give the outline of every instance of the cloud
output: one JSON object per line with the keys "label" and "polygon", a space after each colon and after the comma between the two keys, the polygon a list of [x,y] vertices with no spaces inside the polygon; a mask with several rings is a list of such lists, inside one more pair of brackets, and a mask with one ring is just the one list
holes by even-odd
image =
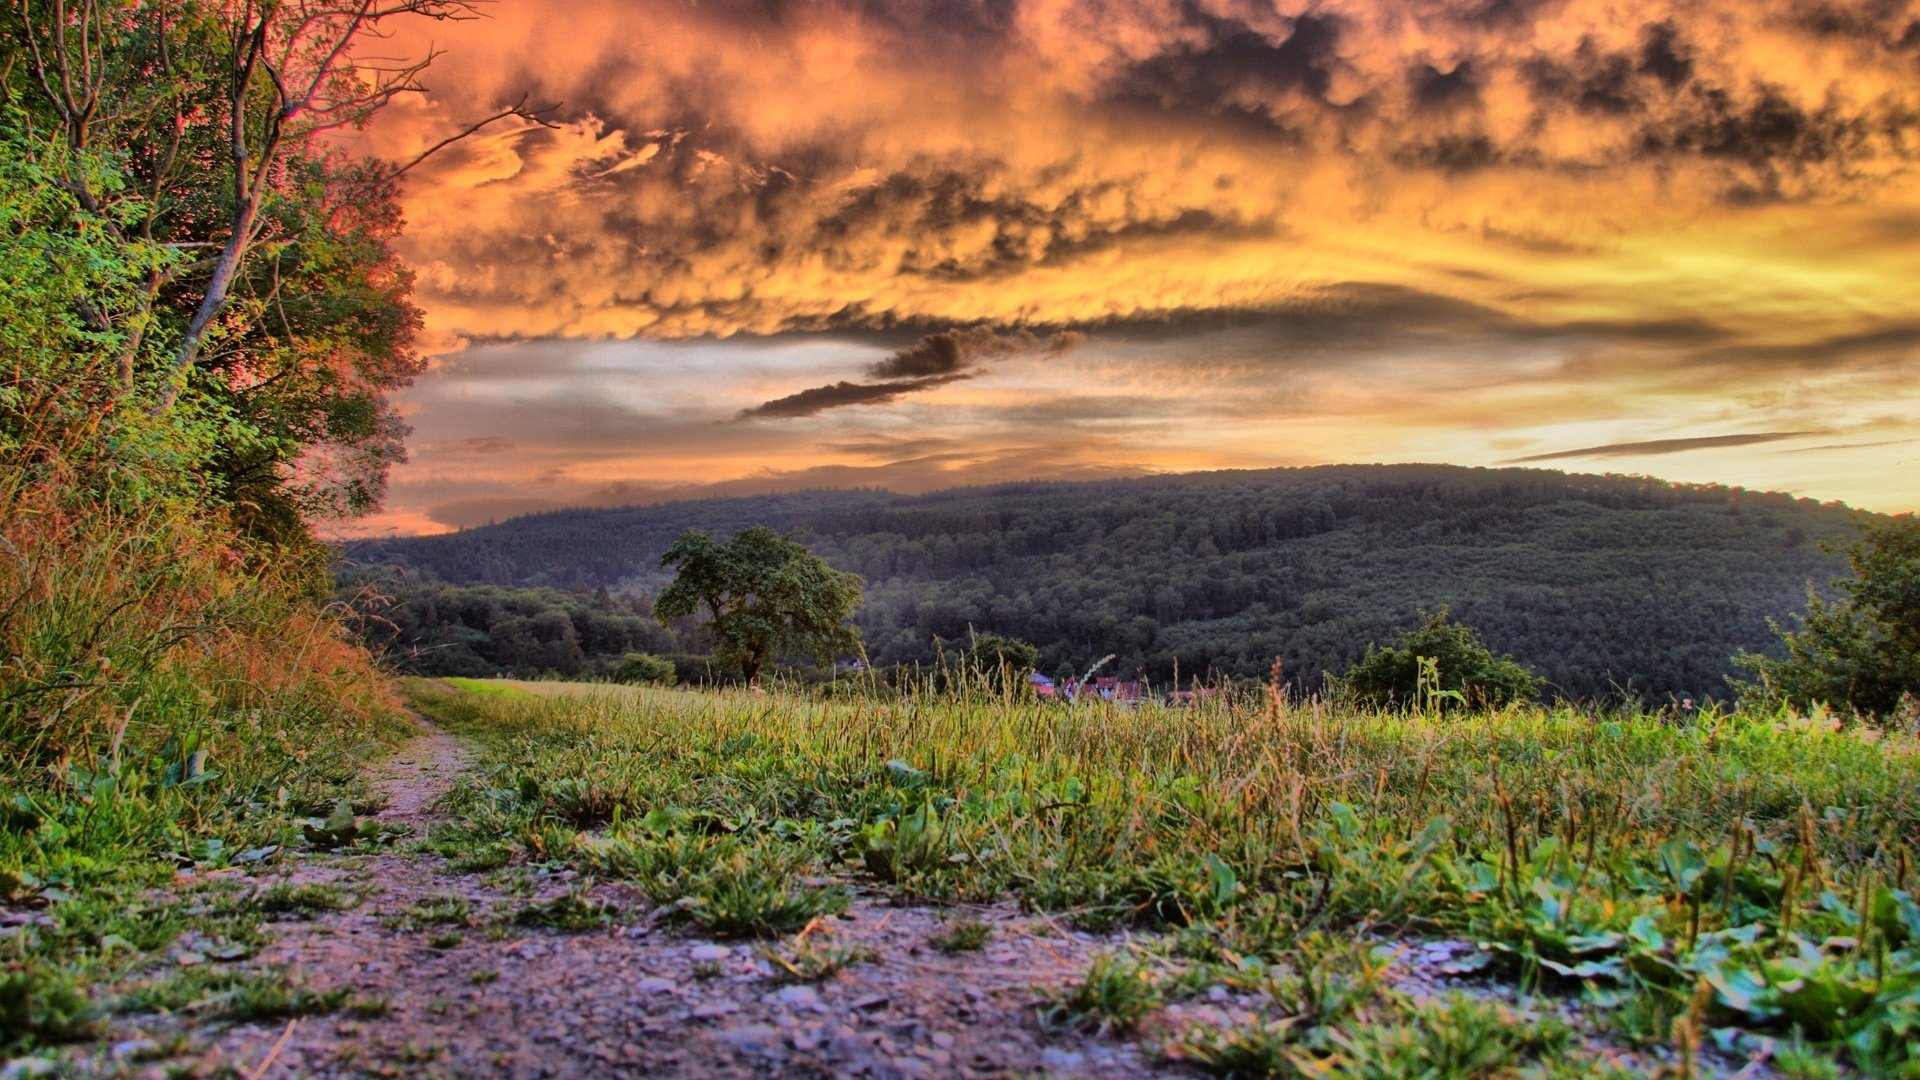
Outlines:
{"label": "cloud", "polygon": [[1689,437],[1618,443],[1532,455],[1508,459],[1501,464],[1533,463],[1578,458],[1647,456],[1679,453],[1696,450],[1735,447],[1826,434],[1824,430],[1808,430],[1736,434],[1717,436]]}
{"label": "cloud", "polygon": [[[1310,6],[1031,0],[902,0],[884,5],[801,2],[652,5],[574,0],[564,16],[580,33],[552,35],[550,4],[503,5],[492,20],[443,28],[434,97],[383,116],[368,144],[397,156],[455,120],[522,93],[567,103],[558,128],[503,130],[462,145],[417,173],[408,199],[420,289],[437,321],[471,335],[670,338],[925,323],[1063,327],[1158,319],[1173,311],[1283,304],[1304,287],[1373,277],[1392,256],[1446,248],[1457,266],[1501,261],[1521,236],[1537,256],[1609,253],[1621,238],[1713,219],[1737,225],[1753,208],[1873,203],[1909,188],[1920,157],[1920,45],[1911,4],[1881,0],[1808,0],[1732,7],[1651,0],[1487,4],[1482,0],[1323,0]],[[1404,260],[1396,284],[1418,285]]]}
{"label": "cloud", "polygon": [[1024,329],[1001,331],[988,327],[958,328],[926,336],[867,368],[868,376],[888,381],[858,384],[844,381],[800,391],[739,412],[735,420],[808,417],[843,406],[879,404],[976,376],[983,370],[978,365],[1036,351],[1057,357],[1082,342],[1086,335],[1066,330],[1043,339]]}
{"label": "cloud", "polygon": [[1002,331],[987,327],[959,328],[925,336],[868,368],[868,375],[881,379],[913,378],[953,373],[978,363],[1034,352],[1058,355],[1084,342],[1084,334],[1072,331],[1059,332],[1044,339],[1025,329]]}
{"label": "cloud", "polygon": [[972,377],[967,372],[870,384],[858,384],[842,381],[834,384],[807,389],[740,411],[735,420],[794,418],[815,416],[827,410],[854,405],[869,405],[890,402],[908,394],[923,392]]}

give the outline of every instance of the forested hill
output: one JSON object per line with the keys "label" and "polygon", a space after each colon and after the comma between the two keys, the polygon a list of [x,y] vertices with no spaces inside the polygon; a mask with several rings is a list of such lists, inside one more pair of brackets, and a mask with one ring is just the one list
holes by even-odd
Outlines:
{"label": "forested hill", "polygon": [[1855,535],[1853,512],[1779,494],[1532,469],[1472,469],[1447,466],[1342,466],[1176,475],[1092,483],[1030,483],[906,496],[870,491],[829,491],[533,515],[447,536],[358,542],[345,549],[348,577],[380,576],[404,567],[408,581],[655,592],[665,583],[657,557],[683,529],[698,528],[723,536],[751,524],[792,530],[833,564],[868,579],[867,602],[858,619],[876,663],[930,659],[935,636],[951,640],[976,627],[1038,643],[1048,672],[1081,668],[1107,653],[1119,654],[1111,670],[1165,680],[1174,674],[1262,675],[1279,656],[1292,680],[1316,684],[1440,604],[1573,697],[1604,696],[1624,688],[1654,697],[1723,694],[1731,654],[1774,644],[1766,619],[1789,617],[1803,606],[1809,581],[1823,584],[1844,570],[1843,560],[1822,550],[1822,540]]}

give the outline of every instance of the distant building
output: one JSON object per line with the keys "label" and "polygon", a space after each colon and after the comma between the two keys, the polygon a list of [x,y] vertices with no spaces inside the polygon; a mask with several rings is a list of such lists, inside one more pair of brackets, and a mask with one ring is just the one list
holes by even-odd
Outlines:
{"label": "distant building", "polygon": [[1037,697],[1046,700],[1054,700],[1059,697],[1059,689],[1052,679],[1042,674],[1036,672],[1029,675],[1028,679],[1030,686]]}

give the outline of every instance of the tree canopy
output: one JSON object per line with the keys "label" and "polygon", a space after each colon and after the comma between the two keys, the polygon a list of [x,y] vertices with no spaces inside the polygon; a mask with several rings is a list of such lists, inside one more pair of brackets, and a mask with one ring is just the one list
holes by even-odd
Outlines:
{"label": "tree canopy", "polygon": [[1847,551],[1853,576],[1832,582],[1839,598],[1829,601],[1810,591],[1798,631],[1779,631],[1786,653],[1783,658],[1743,653],[1740,664],[1755,677],[1745,689],[1804,708],[1818,703],[1882,719],[1913,707],[1920,694],[1920,519],[1908,513],[1871,526]]}
{"label": "tree canopy", "polygon": [[1495,655],[1472,628],[1450,621],[1445,608],[1436,613],[1423,615],[1421,625],[1399,635],[1394,646],[1369,649],[1367,655],[1339,679],[1339,689],[1359,702],[1384,707],[1498,707],[1535,698],[1539,684],[1530,672],[1509,656]]}
{"label": "tree canopy", "polygon": [[0,209],[6,246],[7,390],[0,404],[0,441],[33,447],[43,461],[57,460],[90,490],[112,487],[121,495],[163,492],[212,508],[253,538],[304,544],[314,519],[362,513],[376,505],[407,430],[386,398],[421,370],[411,273],[396,258],[399,181],[412,163],[373,161],[342,151],[331,133],[364,125],[399,95],[415,93],[427,61],[381,59],[358,46],[408,19],[447,20],[476,13],[466,0],[398,0],[359,6],[307,0],[243,4],[204,0],[97,0],[83,5],[21,0],[0,12]]}
{"label": "tree canopy", "polygon": [[738,667],[750,683],[756,683],[767,664],[777,658],[802,656],[822,663],[861,644],[857,630],[848,623],[860,602],[864,583],[855,575],[835,570],[793,538],[762,526],[743,529],[724,545],[696,530],[686,531],[660,559],[662,567],[677,567],[677,576],[655,601],[654,614],[663,621],[705,612],[717,660]]}
{"label": "tree canopy", "polygon": [[1735,653],[1779,649],[1767,621],[1802,609],[1808,581],[1826,582],[1846,566],[1822,541],[1858,537],[1855,515],[1843,507],[1742,489],[1528,469],[1472,469],[1447,466],[1330,466],[1074,483],[1032,483],[914,495],[836,490],[538,514],[442,536],[355,542],[346,554],[366,566],[404,567],[410,579],[658,594],[672,575],[657,568],[660,555],[689,527],[722,536],[755,524],[789,531],[831,564],[868,582],[857,621],[874,664],[932,664],[975,629],[1016,637],[1040,648],[1039,670],[1054,677],[1080,673],[1098,656],[1117,654],[1110,672],[1166,686],[1179,678],[1264,680],[1277,656],[1297,691],[1313,691],[1361,659],[1370,640],[1386,644],[1420,612],[1446,606],[1494,649],[1518,657],[1566,698],[1704,698],[1725,687]]}

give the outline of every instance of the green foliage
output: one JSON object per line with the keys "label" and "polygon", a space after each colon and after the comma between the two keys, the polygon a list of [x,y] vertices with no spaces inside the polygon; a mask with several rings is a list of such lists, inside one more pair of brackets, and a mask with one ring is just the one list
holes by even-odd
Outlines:
{"label": "green foliage", "polygon": [[[1597,714],[1532,706],[1424,713],[1333,704],[1278,712],[1222,697],[1177,710],[1059,709],[1017,696],[909,696],[885,708],[797,695],[639,687],[528,695],[472,695],[424,680],[408,685],[419,706],[480,744],[483,773],[451,798],[466,844],[513,844],[519,854],[630,883],[673,918],[713,933],[765,937],[794,932],[845,904],[848,880],[905,904],[933,896],[1018,904],[1082,928],[1161,930],[1048,999],[1059,1024],[1118,1029],[1164,1002],[1224,988],[1262,1019],[1178,1038],[1168,1054],[1228,1075],[1484,1076],[1530,1068],[1572,1077],[1605,1069],[1558,1019],[1591,1006],[1607,1039],[1691,1054],[1707,1033],[1741,1055],[1772,1041],[1871,1075],[1892,1074],[1919,1052],[1920,921],[1911,837],[1920,831],[1920,755],[1906,734],[1836,730],[1775,711],[1705,712],[1690,726],[1631,709]],[[1458,947],[1425,976],[1474,978],[1494,1001],[1399,996],[1396,951],[1436,938]],[[530,831],[565,812],[549,795],[564,781],[610,806],[604,830],[533,851]],[[952,933],[961,948],[988,931]]]}
{"label": "green foliage", "polygon": [[[1082,483],[1022,484],[909,496],[870,491],[824,491],[541,514],[443,536],[355,543],[347,553],[362,563],[398,565],[425,581],[653,593],[672,580],[655,561],[688,528],[723,536],[753,525],[790,531],[829,563],[868,581],[856,620],[874,666],[933,665],[978,627],[1036,644],[1044,674],[1082,673],[1098,656],[1117,654],[1105,674],[1146,677],[1156,689],[1224,678],[1264,682],[1277,656],[1295,692],[1312,692],[1362,658],[1369,641],[1388,643],[1411,612],[1448,606],[1454,618],[1478,629],[1494,652],[1512,654],[1570,700],[1704,700],[1724,684],[1736,651],[1777,649],[1766,621],[1801,609],[1807,580],[1832,578],[1844,564],[1820,544],[1857,535],[1852,512],[1787,495],[1530,469],[1471,469],[1440,466],[1329,466]],[[683,650],[676,644],[636,642],[632,649],[668,655]]]}
{"label": "green foliage", "polygon": [[629,653],[624,656],[613,674],[614,681],[626,684],[670,684],[675,681],[676,669],[672,661],[647,653]]}
{"label": "green foliage", "polygon": [[799,655],[824,663],[859,646],[858,631],[846,624],[861,601],[862,582],[857,576],[837,571],[793,539],[762,527],[743,529],[724,545],[697,531],[688,531],[660,558],[661,565],[678,568],[674,582],[655,600],[654,613],[662,620],[706,613],[716,655],[724,663],[737,666],[750,683],[755,683],[768,663],[781,656]]}
{"label": "green foliage", "polygon": [[1025,690],[1029,676],[1038,669],[1040,654],[1038,647],[1028,642],[994,633],[971,633],[966,641],[967,648],[957,656],[958,678],[965,680],[976,680],[989,691]]}
{"label": "green foliage", "polygon": [[1756,683],[1742,689],[1804,709],[1818,704],[1884,719],[1903,711],[1916,712],[1915,698],[1920,698],[1920,519],[1909,513],[1869,526],[1862,538],[1849,549],[1848,558],[1854,576],[1833,582],[1841,598],[1828,602],[1810,591],[1799,631],[1779,631],[1787,653],[1784,659],[1749,653],[1738,657],[1740,665],[1754,675]]}
{"label": "green foliage", "polygon": [[[635,595],[475,585],[452,586],[397,579],[384,568],[342,566],[337,596],[361,613],[358,623],[359,638],[393,667],[407,674],[448,677],[532,677],[547,675],[629,681],[620,671],[630,655],[679,654],[691,669],[699,667],[704,658],[687,658],[681,633],[658,622],[651,614],[651,602]],[[680,664],[667,658],[666,678],[681,679]]]}
{"label": "green foliage", "polygon": [[929,941],[939,951],[949,955],[982,950],[992,935],[992,928],[989,924],[973,919],[959,919],[947,923]]}
{"label": "green foliage", "polygon": [[1493,655],[1471,627],[1450,622],[1446,609],[1422,617],[1421,626],[1401,634],[1392,648],[1373,648],[1338,680],[1341,692],[1366,705],[1424,710],[1469,707],[1499,707],[1536,698],[1539,687],[1533,675],[1510,657]]}
{"label": "green foliage", "polygon": [[1071,1027],[1101,1033],[1130,1031],[1161,1004],[1162,996],[1150,965],[1138,959],[1119,955],[1107,955],[1097,958],[1080,981],[1046,994],[1040,1013],[1042,1021],[1050,1026]]}

